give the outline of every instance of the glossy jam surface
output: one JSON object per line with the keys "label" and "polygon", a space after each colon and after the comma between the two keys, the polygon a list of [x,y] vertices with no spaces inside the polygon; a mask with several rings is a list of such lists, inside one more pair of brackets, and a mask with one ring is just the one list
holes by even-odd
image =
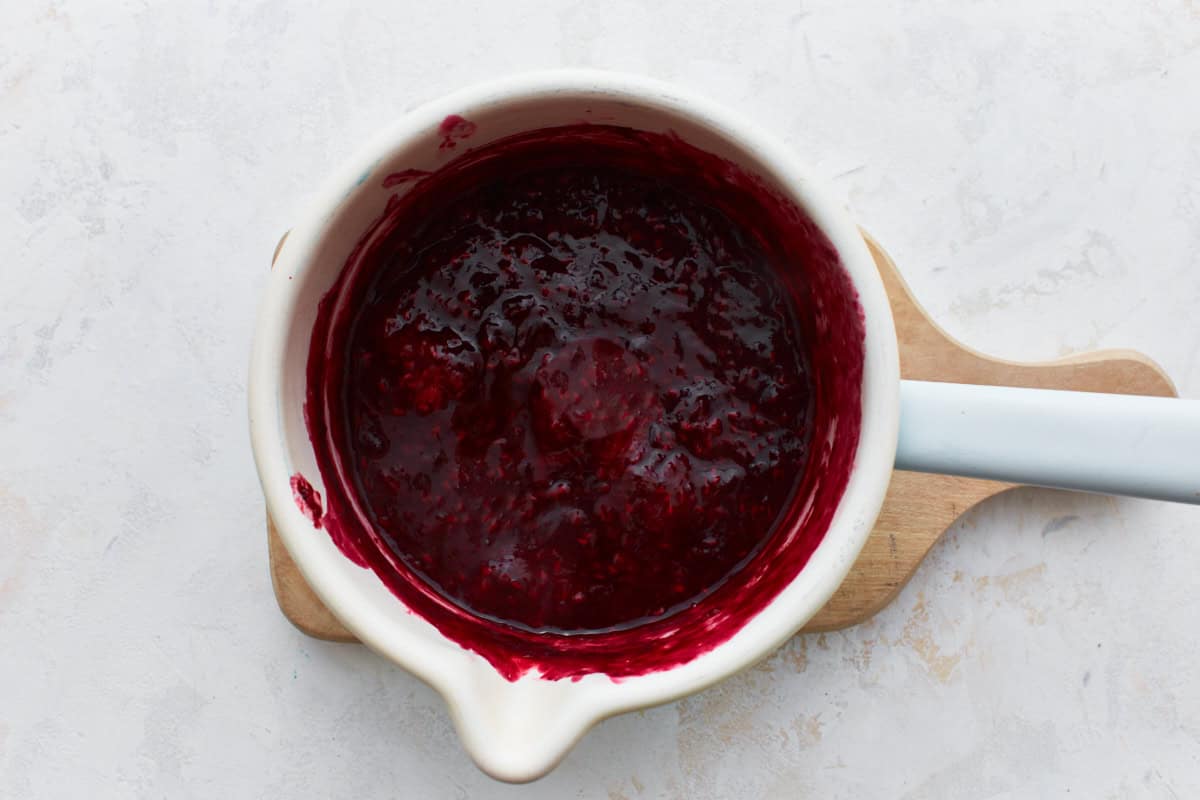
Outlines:
{"label": "glossy jam surface", "polygon": [[662,181],[601,165],[528,171],[474,187],[421,227],[419,234],[381,250],[372,285],[349,336],[344,396],[349,456],[362,503],[390,550],[453,601],[477,614],[535,630],[590,631],[628,626],[670,613],[716,587],[766,539],[804,468],[811,402],[798,331],[786,293],[757,244],[717,211]]}
{"label": "glossy jam surface", "polygon": [[[730,164],[668,136],[582,125],[520,137],[474,151],[431,176],[415,173],[387,186],[414,183],[363,241],[321,310],[310,356],[308,417],[328,496],[328,510],[314,512],[348,556],[374,569],[406,604],[513,678],[532,667],[555,678],[601,671],[619,677],[680,663],[727,638],[801,569],[823,533],[846,479],[856,439],[862,331],[856,302],[830,246],[799,212]],[[831,305],[834,319],[849,318],[844,330],[829,331]],[[839,362],[836,379],[821,380]]]}

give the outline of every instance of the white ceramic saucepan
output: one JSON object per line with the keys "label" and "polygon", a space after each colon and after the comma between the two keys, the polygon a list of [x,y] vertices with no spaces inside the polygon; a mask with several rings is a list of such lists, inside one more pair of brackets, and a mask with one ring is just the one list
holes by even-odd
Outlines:
{"label": "white ceramic saucepan", "polygon": [[[900,381],[897,342],[890,309],[877,269],[853,221],[785,146],[737,115],[662,83],[606,73],[563,71],[513,77],[460,92],[416,109],[370,142],[325,185],[281,247],[260,312],[250,372],[250,417],[253,448],[270,515],[294,560],[324,603],[360,640],[432,685],[445,697],[466,750],[487,773],[507,781],[529,781],[550,770],[588,728],[608,715],[661,703],[694,692],[759,661],[801,628],[827,601],[849,570],[876,520],[894,467],[1200,503],[1200,407],[1190,401],[906,382]],[[468,150],[517,133],[578,123],[587,120],[652,132],[672,132],[686,142],[738,165],[801,208],[835,248],[864,318],[860,429],[849,477],[821,542],[802,569],[732,636],[679,665],[616,680],[598,672],[573,679],[545,680],[535,670],[509,681],[483,658],[457,644],[403,605],[371,571],[352,563],[297,505],[289,479],[302,473],[325,495],[304,415],[309,347],[318,305],[334,284],[353,249],[402,186],[385,186],[384,176],[407,170],[435,171]],[[473,125],[470,137],[447,149],[445,120],[462,117]]]}

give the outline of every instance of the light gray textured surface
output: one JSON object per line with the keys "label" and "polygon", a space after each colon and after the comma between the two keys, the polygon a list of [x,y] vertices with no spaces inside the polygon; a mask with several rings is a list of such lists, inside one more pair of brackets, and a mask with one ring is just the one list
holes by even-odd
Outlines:
{"label": "light gray textured surface", "polygon": [[464,758],[438,696],[361,648],[308,641],[281,620],[270,594],[259,491],[248,447],[243,393],[253,315],[273,246],[314,184],[369,133],[414,103],[476,79],[523,68],[584,64],[643,72],[698,88],[768,125],[834,178],[865,225],[889,248],[920,298],[949,331],[990,354],[1032,360],[1094,347],[1134,346],[1162,362],[1185,395],[1200,395],[1200,4],[1143,0],[961,3],[774,2],[440,3],[144,2],[25,2],[0,7],[0,685],[0,797],[268,797],[789,798],[806,797],[1184,797],[1200,795],[1199,509],[1030,490],[998,498],[960,521],[893,606],[872,622],[844,633],[799,638],[759,668],[692,699],[610,721],[592,732],[553,775],[527,788],[493,784]]}

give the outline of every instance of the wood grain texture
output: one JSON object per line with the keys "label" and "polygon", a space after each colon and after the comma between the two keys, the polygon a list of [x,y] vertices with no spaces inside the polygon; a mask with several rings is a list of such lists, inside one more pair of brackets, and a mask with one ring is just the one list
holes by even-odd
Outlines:
{"label": "wood grain texture", "polygon": [[[869,235],[864,235],[881,273],[891,303],[899,340],[902,377],[910,379],[1162,396],[1176,396],[1175,386],[1161,368],[1139,353],[1122,350],[1099,351],[1031,365],[988,357],[957,342],[931,320],[917,302],[888,255]],[[907,582],[931,548],[956,519],[975,504],[1014,485],[999,482],[897,471],[893,475],[879,519],[851,572],[829,602],[803,629],[811,632],[835,630],[863,622],[887,605]],[[284,615],[301,631],[316,638],[335,641],[354,641],[353,635],[332,615],[304,580],[268,518],[267,525],[271,577],[277,601]]]}

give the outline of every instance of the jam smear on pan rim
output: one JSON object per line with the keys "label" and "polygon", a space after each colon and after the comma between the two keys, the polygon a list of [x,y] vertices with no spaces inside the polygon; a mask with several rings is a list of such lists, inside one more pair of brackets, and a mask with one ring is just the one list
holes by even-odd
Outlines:
{"label": "jam smear on pan rim", "polygon": [[431,176],[418,175],[362,239],[319,308],[309,354],[305,415],[327,493],[325,511],[302,477],[292,481],[305,510],[355,563],[371,568],[405,605],[513,680],[533,668],[549,680],[602,672],[615,679],[676,667],[730,638],[798,574],[822,538],[847,482],[858,441],[864,330],[856,296],[831,244],[799,208],[755,176],[674,136],[601,125],[577,125],[523,133],[468,152]]}

